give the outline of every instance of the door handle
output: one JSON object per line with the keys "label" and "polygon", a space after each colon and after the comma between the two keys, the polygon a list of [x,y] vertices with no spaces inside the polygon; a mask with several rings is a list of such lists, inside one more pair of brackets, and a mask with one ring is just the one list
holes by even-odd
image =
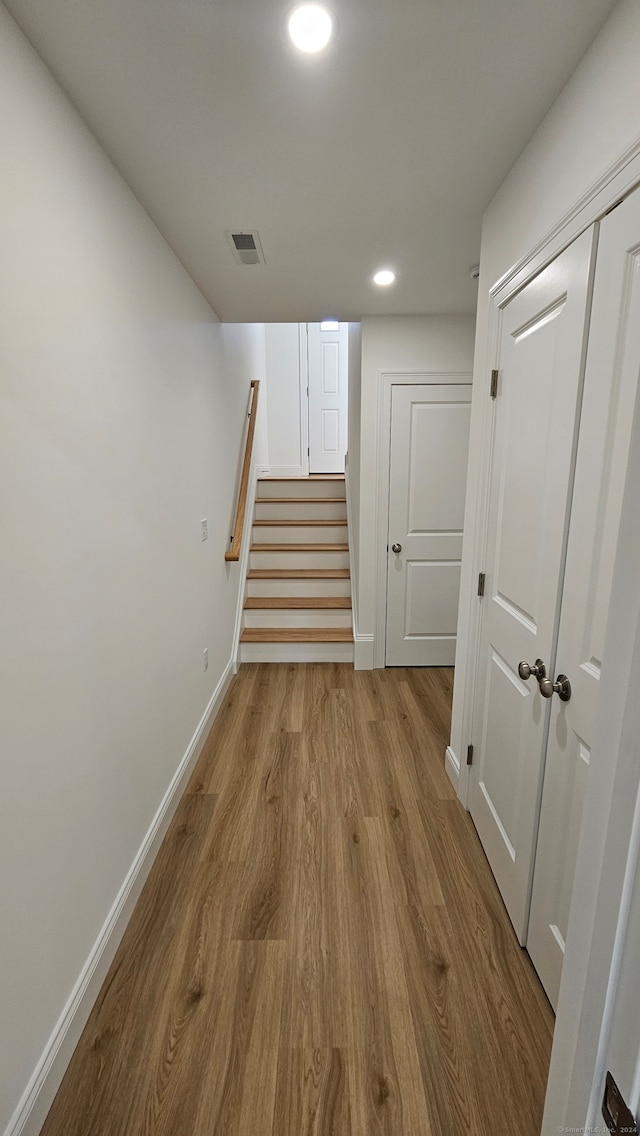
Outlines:
{"label": "door handle", "polygon": [[570,682],[567,676],[563,674],[559,674],[555,682],[546,677],[539,679],[539,686],[540,692],[543,697],[548,699],[552,697],[554,693],[557,693],[561,701],[566,702],[570,700],[572,691]]}
{"label": "door handle", "polygon": [[392,546],[392,550],[395,554],[399,554],[402,550],[402,545],[399,543],[394,543]]}
{"label": "door handle", "polygon": [[[540,682],[546,678],[546,666],[542,659],[538,658],[532,666],[525,661],[521,661],[518,666],[518,673],[521,679],[526,681],[532,676]],[[549,698],[551,695],[547,695]]]}

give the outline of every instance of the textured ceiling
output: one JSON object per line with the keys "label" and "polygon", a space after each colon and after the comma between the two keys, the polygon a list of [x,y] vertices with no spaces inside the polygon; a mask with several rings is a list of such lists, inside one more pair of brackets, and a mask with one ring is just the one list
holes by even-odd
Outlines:
{"label": "textured ceiling", "polygon": [[[611,10],[614,0],[334,0],[339,29],[332,45],[321,57],[301,57],[287,44],[284,29],[289,5],[272,0],[6,0],[6,5],[52,71],[220,317],[231,321],[357,319],[366,314],[465,313],[475,309],[476,286],[469,278],[469,266],[479,258],[481,213]],[[226,229],[258,229],[267,264],[245,268],[234,263],[225,235]],[[372,272],[381,265],[394,266],[399,276],[393,289],[381,291],[369,283]]]}

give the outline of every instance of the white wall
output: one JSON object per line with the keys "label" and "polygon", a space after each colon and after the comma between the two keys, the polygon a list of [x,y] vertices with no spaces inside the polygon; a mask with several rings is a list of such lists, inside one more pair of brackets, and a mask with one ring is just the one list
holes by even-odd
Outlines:
{"label": "white wall", "polygon": [[[346,474],[350,524],[349,535],[350,554],[353,580],[357,580],[359,569],[360,482],[361,440],[361,393],[362,371],[362,328],[360,323],[349,323],[348,328],[348,450]],[[352,597],[356,630],[359,628],[355,589]]]}
{"label": "white wall", "polygon": [[[472,372],[474,321],[472,316],[365,317],[362,322],[362,344],[359,483],[360,493],[360,512],[358,528],[358,568],[356,580],[352,585],[357,595],[358,631],[365,635],[374,635],[376,593],[376,537],[378,458],[378,396],[379,374],[383,372],[413,373],[432,372]],[[354,471],[349,456],[350,478]]]}
{"label": "white wall", "polygon": [[482,418],[489,371],[494,364],[489,343],[489,291],[503,276],[532,250],[640,136],[640,5],[637,0],[621,0],[491,203],[483,220],[480,283],[475,350],[469,465],[453,711],[451,748],[459,760],[469,742],[465,712],[468,659],[474,654],[472,605],[476,604],[474,549],[477,535],[475,506],[482,455]]}
{"label": "white wall", "polygon": [[267,416],[269,468],[272,475],[289,476],[302,476],[305,464],[302,451],[303,441],[301,434],[300,343],[301,327],[296,323],[282,324],[266,324],[265,329],[266,355],[266,369],[269,392]]}
{"label": "white wall", "polygon": [[[0,573],[1,809],[0,1130],[4,1132],[90,952],[189,742],[230,659],[239,570],[224,564],[250,379],[264,377],[263,327],[223,327],[0,4],[0,250]],[[208,517],[209,541],[200,541],[200,519]],[[210,670],[203,672],[203,647],[209,647]]]}

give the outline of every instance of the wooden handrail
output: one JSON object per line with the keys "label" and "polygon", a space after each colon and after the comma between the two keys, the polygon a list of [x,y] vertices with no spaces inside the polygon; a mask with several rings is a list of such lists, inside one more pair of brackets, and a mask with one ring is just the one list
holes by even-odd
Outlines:
{"label": "wooden handrail", "polygon": [[246,511],[247,497],[257,410],[259,387],[259,380],[251,380],[251,402],[249,412],[249,422],[241,477],[239,494],[234,529],[230,539],[231,543],[230,549],[225,552],[225,561],[239,561],[242,536]]}

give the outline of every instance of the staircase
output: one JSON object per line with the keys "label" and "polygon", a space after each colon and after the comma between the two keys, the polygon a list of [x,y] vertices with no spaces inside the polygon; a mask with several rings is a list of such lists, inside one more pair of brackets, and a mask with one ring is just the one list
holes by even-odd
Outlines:
{"label": "staircase", "polygon": [[241,662],[324,661],[353,661],[353,641],[344,475],[318,475],[307,478],[259,478],[244,613],[244,625],[240,640]]}

